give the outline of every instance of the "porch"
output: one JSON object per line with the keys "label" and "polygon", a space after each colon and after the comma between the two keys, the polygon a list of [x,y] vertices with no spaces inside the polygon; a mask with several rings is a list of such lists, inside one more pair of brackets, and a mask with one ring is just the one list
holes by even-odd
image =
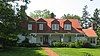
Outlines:
{"label": "porch", "polygon": [[84,34],[80,34],[78,33],[76,34],[72,33],[74,34],[70,33],[72,34],[64,33],[49,33],[43,34],[45,33],[38,33],[36,36],[36,41],[37,43],[41,43],[41,45],[46,45],[44,44],[48,45],[52,45],[50,44],[54,41],[67,42],[74,42],[78,40],[87,41],[87,39]]}
{"label": "porch", "polygon": [[[38,43],[42,45],[51,45],[53,41],[67,42],[74,42],[79,40],[84,41],[86,41],[92,44],[92,45],[96,45],[97,43],[97,38],[95,37],[92,38],[91,36],[91,38],[86,36],[86,35],[78,33],[31,33],[30,36],[27,36],[28,40],[29,38],[29,43]],[[23,40],[18,42],[21,42],[25,40],[25,36],[20,36],[20,38],[19,36],[20,40]]]}

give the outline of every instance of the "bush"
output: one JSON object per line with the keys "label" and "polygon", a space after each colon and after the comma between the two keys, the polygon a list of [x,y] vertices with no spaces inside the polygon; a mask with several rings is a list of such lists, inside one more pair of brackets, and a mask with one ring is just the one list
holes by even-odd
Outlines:
{"label": "bush", "polygon": [[83,48],[81,47],[85,48],[88,48],[93,47],[90,43],[82,41],[69,42],[68,43],[57,41],[53,41],[51,46],[54,47],[63,47],[76,48]]}
{"label": "bush", "polygon": [[61,47],[66,47],[67,45],[67,43],[61,42]]}
{"label": "bush", "polygon": [[74,42],[70,42],[68,47],[73,48],[75,48],[75,43]]}
{"label": "bush", "polygon": [[52,42],[52,46],[55,47],[60,47],[61,46],[61,42],[57,41],[53,41],[55,42]]}
{"label": "bush", "polygon": [[93,46],[89,43],[87,42],[84,42],[83,45],[84,48],[89,48]]}
{"label": "bush", "polygon": [[58,41],[53,41],[51,46],[54,47],[66,47],[67,43],[62,42]]}
{"label": "bush", "polygon": [[78,48],[82,48],[83,46],[83,41],[75,41],[77,42],[73,42],[75,43],[75,47]]}
{"label": "bush", "polygon": [[74,41],[76,42],[71,42],[67,44],[67,47],[74,48],[83,48],[81,47],[85,48],[89,48],[93,46],[90,44],[90,43],[82,41]]}
{"label": "bush", "polygon": [[93,55],[89,53],[86,53],[82,56],[93,56]]}
{"label": "bush", "polygon": [[42,46],[38,43],[31,43],[33,44],[27,43],[21,43],[17,45],[20,47],[37,47]]}

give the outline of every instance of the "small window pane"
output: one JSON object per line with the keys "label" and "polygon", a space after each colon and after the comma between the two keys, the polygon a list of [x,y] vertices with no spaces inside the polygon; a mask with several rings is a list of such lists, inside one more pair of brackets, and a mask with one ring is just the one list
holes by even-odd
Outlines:
{"label": "small window pane", "polygon": [[39,24],[39,30],[43,30],[43,24]]}
{"label": "small window pane", "polygon": [[52,24],[52,30],[59,30],[59,24]]}
{"label": "small window pane", "polygon": [[28,24],[28,30],[32,30],[32,24]]}
{"label": "small window pane", "polygon": [[65,24],[64,26],[64,30],[71,30],[71,25],[69,24]]}

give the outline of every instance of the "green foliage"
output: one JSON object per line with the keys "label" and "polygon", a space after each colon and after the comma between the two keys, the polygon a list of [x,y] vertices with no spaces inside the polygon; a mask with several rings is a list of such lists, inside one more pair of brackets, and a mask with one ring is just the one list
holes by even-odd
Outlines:
{"label": "green foliage", "polygon": [[78,48],[82,48],[84,43],[84,41],[76,41],[75,43],[75,47]]}
{"label": "green foliage", "polygon": [[92,48],[92,45],[90,43],[86,42],[84,42],[83,45],[84,48]]}
{"label": "green foliage", "polygon": [[[6,40],[10,41],[17,38],[17,35],[24,32],[27,33],[27,30],[26,29],[22,29],[20,25],[21,22],[27,20],[27,17],[25,11],[25,6],[22,6],[20,11],[19,11],[17,15],[14,14],[14,10],[12,10],[12,7],[9,3],[8,5],[8,1],[5,2],[4,0],[0,0],[0,36],[1,38],[5,38]],[[11,0],[9,0],[9,1],[10,1]],[[6,41],[5,40],[5,42],[6,42]]]}
{"label": "green foliage", "polygon": [[89,53],[86,53],[82,56],[93,56],[93,55]]}
{"label": "green foliage", "polygon": [[45,18],[49,18],[50,16],[50,11],[46,9],[44,10],[35,10],[35,11],[30,13],[30,16],[33,18],[39,18],[40,17]]}
{"label": "green foliage", "polygon": [[31,48],[21,47],[17,47],[15,48],[8,49],[1,51],[0,49],[0,56],[48,56],[44,50],[42,48],[38,47]]}
{"label": "green foliage", "polygon": [[68,44],[63,42],[57,41],[53,41],[51,46],[54,47],[66,47],[67,45]]}
{"label": "green foliage", "polygon": [[55,18],[56,15],[52,12],[50,15],[50,18]]}
{"label": "green foliage", "polygon": [[39,17],[46,18],[55,18],[55,15],[52,11],[52,14],[49,10],[45,9],[46,10],[35,10],[35,11],[30,13],[30,16],[33,18],[41,18]]}
{"label": "green foliage", "polygon": [[[2,1],[0,3],[0,13],[1,11],[0,16],[0,22],[1,20],[0,27],[0,36],[5,37],[15,36],[12,34],[16,32],[13,31],[17,28],[15,26],[16,22],[15,24],[16,19],[15,21],[16,17],[15,15],[14,17],[14,12],[11,8],[11,5],[6,2]],[[15,19],[14,20],[14,18],[15,18]]]}
{"label": "green foliage", "polygon": [[53,41],[52,43],[52,47],[63,47],[76,48],[91,48],[93,46],[89,43],[84,41],[80,41],[70,42],[63,42],[57,41]]}
{"label": "green foliage", "polygon": [[[100,56],[100,48],[60,48],[56,47],[58,48],[50,48],[60,56],[83,56],[87,55],[90,56],[88,55],[95,56]],[[89,54],[86,54],[87,53]]]}
{"label": "green foliage", "polygon": [[99,14],[100,16],[100,10],[97,8],[96,8],[93,15],[93,19],[92,17],[94,24],[95,22],[95,25],[96,31],[99,26],[100,28],[100,19]]}
{"label": "green foliage", "polygon": [[68,14],[67,15],[65,14],[60,18],[67,19],[76,19],[80,20],[80,16],[76,15],[72,15]]}
{"label": "green foliage", "polygon": [[100,46],[100,16],[99,18],[100,14],[100,9],[96,8],[94,11],[94,13],[92,19],[94,24],[93,27],[96,32],[98,36],[97,40],[97,44],[99,44]]}
{"label": "green foliage", "polygon": [[82,12],[83,12],[83,14],[81,20],[82,27],[86,29],[90,27],[91,22],[91,18],[89,18],[90,15],[88,11],[87,10],[88,6],[86,5],[85,5]]}
{"label": "green foliage", "polygon": [[68,47],[73,48],[75,48],[75,43],[74,42],[70,42],[70,45],[69,43]]}

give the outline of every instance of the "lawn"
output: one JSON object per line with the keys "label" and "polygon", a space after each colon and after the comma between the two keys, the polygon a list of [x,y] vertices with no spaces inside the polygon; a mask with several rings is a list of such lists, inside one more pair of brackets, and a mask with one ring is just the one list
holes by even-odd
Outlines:
{"label": "lawn", "polygon": [[93,55],[94,56],[100,56],[100,48],[50,48],[60,56],[84,56],[84,54],[88,53]]}
{"label": "lawn", "polygon": [[10,49],[0,50],[0,56],[47,56],[44,50],[41,49],[43,48],[37,47],[39,48],[34,47],[36,48],[14,48]]}

